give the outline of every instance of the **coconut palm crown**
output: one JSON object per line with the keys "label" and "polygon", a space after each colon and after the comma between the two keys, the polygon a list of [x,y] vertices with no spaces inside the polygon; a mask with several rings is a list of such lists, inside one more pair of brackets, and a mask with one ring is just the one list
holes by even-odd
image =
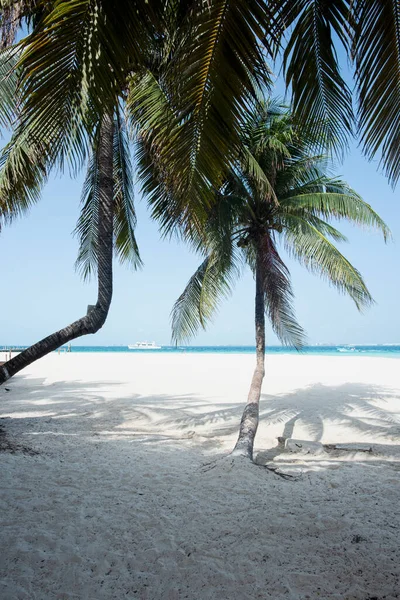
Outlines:
{"label": "coconut palm crown", "polygon": [[296,130],[290,112],[275,101],[264,102],[249,118],[242,132],[243,147],[240,161],[218,191],[218,201],[210,213],[202,238],[196,238],[196,247],[206,255],[204,260],[175,304],[172,314],[172,333],[174,341],[179,342],[189,339],[200,327],[204,327],[217,308],[220,300],[229,293],[243,266],[248,265],[256,274],[257,264],[261,263],[266,307],[273,329],[282,342],[300,348],[304,343],[304,332],[295,320],[292,304],[293,296],[288,270],[279,254],[281,247],[311,271],[322,276],[341,292],[348,294],[360,310],[374,302],[360,274],[336,247],[334,243],[347,240],[329,221],[345,219],[358,225],[377,228],[387,241],[390,233],[386,225],[373,209],[345,182],[329,175],[330,163],[326,156],[314,154],[315,140],[302,137]]}

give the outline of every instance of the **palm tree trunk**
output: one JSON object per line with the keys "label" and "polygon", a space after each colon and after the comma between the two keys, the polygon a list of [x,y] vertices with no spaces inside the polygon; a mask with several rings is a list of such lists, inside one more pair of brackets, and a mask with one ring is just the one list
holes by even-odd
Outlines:
{"label": "palm tree trunk", "polygon": [[256,358],[256,366],[253,376],[247,402],[242,416],[238,439],[232,454],[242,456],[253,460],[253,451],[254,443],[259,421],[259,404],[263,380],[265,373],[265,314],[264,277],[260,249],[257,253],[256,274],[255,318]]}
{"label": "palm tree trunk", "polygon": [[99,181],[100,195],[98,219],[98,296],[96,305],[89,307],[86,315],[64,328],[50,335],[36,343],[5,363],[0,368],[0,385],[25,367],[72,340],[87,334],[94,334],[103,326],[108,313],[112,297],[113,226],[113,218],[114,214],[113,199],[113,144],[114,124],[112,115],[105,115],[103,119],[100,132],[99,149]]}

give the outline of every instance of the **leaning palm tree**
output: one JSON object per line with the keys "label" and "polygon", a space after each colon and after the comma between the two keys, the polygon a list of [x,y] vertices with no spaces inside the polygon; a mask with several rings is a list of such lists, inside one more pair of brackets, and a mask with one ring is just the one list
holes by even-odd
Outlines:
{"label": "leaning palm tree", "polygon": [[[96,304],[89,306],[86,315],[71,324],[41,340],[1,366],[0,371],[0,384],[4,382],[29,364],[69,341],[83,335],[96,333],[105,322],[112,299],[112,267],[114,250],[121,262],[130,262],[135,268],[141,264],[134,233],[136,221],[133,199],[133,181],[128,138],[120,107],[116,106],[98,116],[98,123],[93,122],[93,133],[86,177],[82,196],[83,207],[76,231],[80,238],[80,248],[77,265],[86,279],[96,270],[98,282],[98,295]],[[1,181],[3,188],[2,219],[7,222],[28,208],[30,202],[39,198],[41,186],[48,173],[41,151],[49,148],[49,139],[38,140],[33,131],[22,131],[20,122],[15,133],[17,152],[15,153],[15,139],[6,147],[2,157],[4,166]],[[11,9],[6,15],[10,22],[2,15],[3,34],[2,39],[4,48],[0,55],[0,118],[4,126],[11,126],[20,119],[19,107],[22,97],[17,78],[21,49],[11,44],[19,21],[23,15],[37,19],[37,14],[28,3],[19,3],[16,10]],[[57,160],[57,148],[52,154],[52,161]],[[62,132],[55,127],[60,140]]]}
{"label": "leaning palm tree", "polygon": [[122,264],[128,262],[136,269],[141,263],[139,252],[134,233],[136,219],[133,201],[133,180],[129,152],[128,140],[123,122],[118,111],[113,115],[105,114],[98,126],[94,140],[82,194],[82,210],[76,229],[81,244],[76,265],[85,279],[89,278],[94,272],[97,276],[98,286],[97,302],[89,307],[86,315],[34,344],[5,363],[0,368],[0,384],[4,382],[31,363],[72,340],[84,335],[96,333],[104,324],[111,304],[113,287],[113,258],[114,252]]}
{"label": "leaning palm tree", "polygon": [[174,306],[172,314],[173,341],[180,342],[190,337],[211,318],[221,298],[229,293],[243,266],[248,265],[255,276],[255,319],[256,365],[234,452],[252,459],[254,442],[259,420],[259,403],[265,368],[265,313],[281,342],[301,349],[305,341],[304,332],[296,320],[293,309],[293,294],[289,273],[280,252],[281,245],[296,259],[310,270],[326,279],[340,291],[349,295],[359,310],[372,303],[372,298],[360,274],[340,252],[333,243],[345,240],[344,236],[328,222],[333,218],[349,220],[359,225],[376,227],[383,233],[385,240],[389,235],[388,228],[376,213],[344,182],[328,175],[328,162],[324,156],[314,154],[315,140],[303,138],[293,125],[290,112],[270,102],[263,104],[250,116],[242,134],[243,149],[240,161],[218,191],[218,202],[210,212],[202,237],[196,237],[195,244],[205,255],[205,259],[192,277]]}
{"label": "leaning palm tree", "polygon": [[[257,96],[257,90],[270,79],[260,44],[270,19],[257,4],[246,6],[223,6],[202,1],[193,3],[146,0],[130,3],[102,0],[75,2],[64,0],[54,3],[40,0],[32,3],[38,15],[32,33],[19,44],[21,52],[18,62],[20,101],[17,125],[0,161],[0,219],[5,222],[24,212],[40,198],[40,192],[52,168],[69,163],[74,173],[84,165],[98,134],[100,151],[104,139],[99,123],[111,122],[118,106],[126,100],[132,121],[137,121],[144,110],[153,114],[153,126],[141,138],[148,161],[156,164],[158,173],[171,173],[170,187],[160,202],[180,197],[175,214],[189,214],[182,199],[189,194],[196,200],[190,211],[191,215],[210,200],[209,183],[219,184],[224,170],[237,151],[238,125]],[[77,229],[82,234],[84,273],[89,274],[96,258],[99,282],[106,283],[107,293],[98,294],[105,300],[100,316],[94,308],[82,319],[44,339],[4,365],[0,371],[0,383],[43,355],[70,339],[97,331],[104,321],[111,299],[112,235],[102,236],[100,223],[101,215],[100,205],[107,194],[108,202],[114,200],[109,178],[101,176],[102,168],[99,160],[98,195],[92,194]],[[136,84],[148,78],[155,83],[144,107],[133,100]],[[163,97],[174,107],[172,120],[163,113]],[[107,244],[108,266],[100,268],[100,251]],[[221,61],[229,54],[229,69],[220,70]],[[131,229],[125,220],[122,237]],[[17,4],[12,0],[5,0],[2,7]],[[100,184],[107,182],[107,190],[100,191]],[[134,249],[128,238],[127,253]],[[113,180],[115,194],[121,186]],[[102,280],[105,273],[109,275],[107,283]],[[188,57],[195,68],[188,68]],[[124,201],[121,206],[129,208],[129,202]],[[90,177],[90,184],[98,181]]]}
{"label": "leaning palm tree", "polygon": [[[0,384],[36,360],[62,345],[83,335],[96,333],[105,322],[112,299],[112,267],[114,250],[121,262],[128,262],[135,268],[141,264],[134,233],[136,221],[133,199],[133,180],[130,157],[130,146],[122,106],[135,73],[140,78],[148,61],[165,62],[161,46],[168,45],[171,53],[171,24],[162,19],[163,44],[158,41],[154,23],[159,22],[154,10],[164,3],[144,2],[126,13],[132,19],[126,28],[122,21],[116,24],[114,7],[110,5],[96,21],[96,6],[77,6],[71,2],[19,2],[17,7],[12,0],[5,0],[1,17],[3,28],[3,45],[8,49],[0,55],[0,119],[7,125],[14,125],[14,132],[0,159],[0,219],[7,223],[26,211],[36,202],[52,168],[63,168],[68,161],[74,174],[87,161],[88,167],[82,198],[84,205],[75,231],[81,240],[77,266],[86,280],[97,271],[98,295],[96,304],[90,305],[85,316],[34,344],[0,367]],[[24,19],[34,22],[33,32],[18,45],[10,48],[17,28]],[[112,63],[107,49],[109,35],[119,37]],[[91,64],[92,56],[96,56],[95,64]],[[118,61],[120,69],[114,70]]]}

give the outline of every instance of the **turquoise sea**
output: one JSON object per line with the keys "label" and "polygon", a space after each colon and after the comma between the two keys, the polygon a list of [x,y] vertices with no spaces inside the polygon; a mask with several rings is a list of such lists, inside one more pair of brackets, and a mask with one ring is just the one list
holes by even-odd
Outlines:
{"label": "turquoise sea", "polygon": [[[98,352],[99,353],[110,353],[153,354],[166,353],[170,354],[183,353],[206,354],[212,353],[223,354],[250,354],[255,352],[255,346],[162,346],[161,349],[151,350],[129,350],[127,346],[83,346],[71,344],[71,352],[78,353]],[[300,354],[307,355],[364,356],[372,356],[400,358],[400,345],[386,345],[318,345],[305,347]],[[266,350],[266,354],[299,354],[295,349],[279,346],[269,346]],[[11,346],[14,351],[23,350],[26,346]],[[9,348],[10,346],[0,347],[0,352]],[[64,347],[60,350],[66,351],[68,347]]]}

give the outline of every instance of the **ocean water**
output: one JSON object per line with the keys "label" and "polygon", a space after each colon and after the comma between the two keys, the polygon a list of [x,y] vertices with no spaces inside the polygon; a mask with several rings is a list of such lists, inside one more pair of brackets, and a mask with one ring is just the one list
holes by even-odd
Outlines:
{"label": "ocean water", "polygon": [[[318,345],[305,347],[300,353],[292,348],[280,346],[267,346],[266,350],[266,354],[289,354],[316,355],[321,356],[325,355],[346,356],[372,356],[400,358],[400,345],[389,344],[387,345],[340,345],[332,346]],[[107,353],[156,354],[163,353],[173,354],[182,353],[207,354],[213,353],[222,354],[251,354],[255,352],[255,346],[164,346],[160,349],[154,350],[129,350],[127,346],[82,346],[71,344],[71,352],[76,353],[86,353],[90,352]],[[11,346],[13,350],[18,351],[23,350],[26,346]],[[10,346],[0,346],[0,352],[9,348]],[[67,347],[62,347],[61,352],[67,351]]]}

